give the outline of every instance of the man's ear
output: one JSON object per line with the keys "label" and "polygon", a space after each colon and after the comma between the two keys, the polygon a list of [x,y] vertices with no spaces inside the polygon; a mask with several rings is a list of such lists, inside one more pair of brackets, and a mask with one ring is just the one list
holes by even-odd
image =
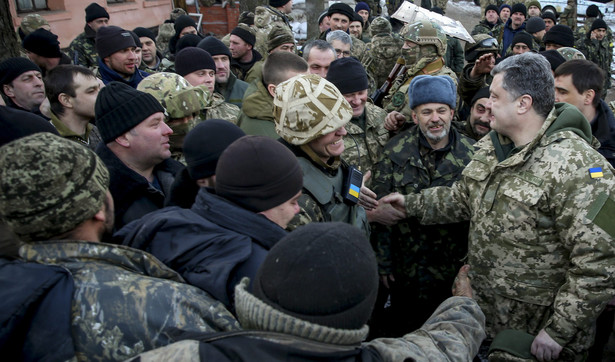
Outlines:
{"label": "man's ear", "polygon": [[122,146],[126,148],[130,147],[130,141],[128,135],[127,137],[128,132],[125,133],[115,139],[115,142]]}
{"label": "man's ear", "polygon": [[104,206],[91,218],[97,221],[104,222],[106,221],[106,217],[104,209]]}
{"label": "man's ear", "polygon": [[583,94],[583,104],[586,105],[591,105],[593,102],[594,97],[596,97],[596,95],[595,90],[591,89],[587,89]]}
{"label": "man's ear", "polygon": [[270,95],[274,98],[275,98],[275,95],[276,85],[272,84],[268,84],[267,86],[267,90]]}
{"label": "man's ear", "polygon": [[3,90],[4,94],[8,97],[12,97],[14,96],[13,87],[8,84],[4,84],[6,85],[3,85]]}
{"label": "man's ear", "polygon": [[61,105],[65,108],[73,108],[71,100],[71,98],[68,94],[64,93],[60,93],[58,96],[58,100]]}
{"label": "man's ear", "polygon": [[418,124],[418,120],[417,115],[415,111],[412,111],[411,114],[413,121],[416,124]]}
{"label": "man's ear", "polygon": [[527,112],[531,109],[533,104],[533,100],[531,96],[527,94],[524,94],[518,98],[518,113],[522,114]]}

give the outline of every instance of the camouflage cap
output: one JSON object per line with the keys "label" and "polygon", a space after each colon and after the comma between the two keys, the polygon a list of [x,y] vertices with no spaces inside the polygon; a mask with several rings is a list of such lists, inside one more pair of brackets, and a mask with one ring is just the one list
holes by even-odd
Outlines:
{"label": "camouflage cap", "polygon": [[369,26],[370,32],[370,33],[372,37],[379,34],[388,34],[392,33],[392,27],[390,22],[384,17],[379,16],[381,17],[379,17],[374,18]]}
{"label": "camouflage cap", "polygon": [[267,37],[267,48],[268,52],[270,52],[277,47],[283,44],[291,43],[295,44],[295,40],[293,35],[289,28],[278,24],[275,24],[270,31]]}
{"label": "camouflage cap", "polygon": [[400,32],[400,36],[405,40],[411,41],[421,46],[428,45],[433,45],[436,47],[438,56],[444,56],[446,52],[447,42],[446,35],[440,25],[434,23],[428,20],[423,20],[404,25]]}
{"label": "camouflage cap", "polygon": [[276,126],[276,132],[285,140],[294,145],[303,145],[323,135],[333,132],[346,124],[352,117],[353,112],[351,107],[337,88],[331,83],[318,75],[310,74],[295,76],[277,86],[274,101],[274,114]]}
{"label": "camouflage cap", "polygon": [[577,49],[570,47],[562,47],[557,49],[557,50],[566,60],[579,59],[586,59],[586,58],[582,52]]}
{"label": "camouflage cap", "polygon": [[487,34],[477,34],[473,36],[475,43],[466,42],[464,51],[465,55],[466,62],[473,62],[480,56],[487,53],[498,53],[498,43],[496,39]]}
{"label": "camouflage cap", "polygon": [[0,154],[0,217],[18,235],[25,241],[47,240],[71,230],[100,211],[109,186],[109,173],[101,159],[88,148],[67,139],[45,132],[21,138],[2,146]]}
{"label": "camouflage cap", "polygon": [[38,29],[44,26],[50,26],[46,19],[44,19],[41,15],[37,14],[27,14],[22,20],[19,27],[22,32],[24,36],[26,36]]}
{"label": "camouflage cap", "polygon": [[173,21],[173,22],[178,18],[183,15],[188,15],[186,11],[184,9],[180,8],[174,8],[170,13],[169,19]]}
{"label": "camouflage cap", "polygon": [[212,96],[208,89],[204,85],[195,87],[191,86],[186,79],[176,73],[160,72],[151,75],[142,80],[137,87],[137,90],[150,94],[156,98],[166,110],[171,119],[176,119],[185,117],[199,112],[210,104]]}

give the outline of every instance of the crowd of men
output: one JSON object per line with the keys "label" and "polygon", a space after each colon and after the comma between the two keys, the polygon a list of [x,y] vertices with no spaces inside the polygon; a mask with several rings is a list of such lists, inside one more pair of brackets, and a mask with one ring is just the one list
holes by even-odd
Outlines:
{"label": "crowd of men", "polygon": [[[483,19],[470,31],[474,41],[462,45],[431,20],[403,23],[386,15],[376,2],[334,3],[318,17],[319,35],[303,44],[296,43],[291,25],[292,0],[274,0],[240,16],[238,26],[228,34],[207,35],[180,7],[157,29],[122,29],[97,2],[85,7],[85,29],[63,50],[46,20],[36,13],[25,16],[17,30],[24,54],[0,61],[0,298],[0,351],[16,360],[317,360],[540,360],[607,360],[615,355],[615,270],[615,115],[605,98],[610,87],[613,35],[597,7],[590,5],[584,25],[535,0],[497,5],[481,1]],[[422,1],[420,5],[444,15],[447,2]],[[402,2],[389,1],[391,15]]]}

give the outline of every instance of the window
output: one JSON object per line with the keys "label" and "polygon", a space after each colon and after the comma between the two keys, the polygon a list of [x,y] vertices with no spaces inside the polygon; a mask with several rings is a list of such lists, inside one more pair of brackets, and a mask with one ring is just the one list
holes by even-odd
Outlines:
{"label": "window", "polygon": [[43,10],[48,10],[47,0],[16,0],[17,7],[17,11],[20,12],[29,12]]}

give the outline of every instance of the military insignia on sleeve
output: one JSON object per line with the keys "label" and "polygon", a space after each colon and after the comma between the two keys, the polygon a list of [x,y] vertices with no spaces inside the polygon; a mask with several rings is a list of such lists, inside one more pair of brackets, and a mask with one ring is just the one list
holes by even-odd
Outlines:
{"label": "military insignia on sleeve", "polygon": [[595,167],[589,169],[589,174],[591,178],[599,178],[603,177],[603,171],[601,167]]}
{"label": "military insignia on sleeve", "polygon": [[403,105],[405,100],[406,95],[404,93],[400,92],[396,92],[392,97],[391,102],[394,107],[399,107]]}

